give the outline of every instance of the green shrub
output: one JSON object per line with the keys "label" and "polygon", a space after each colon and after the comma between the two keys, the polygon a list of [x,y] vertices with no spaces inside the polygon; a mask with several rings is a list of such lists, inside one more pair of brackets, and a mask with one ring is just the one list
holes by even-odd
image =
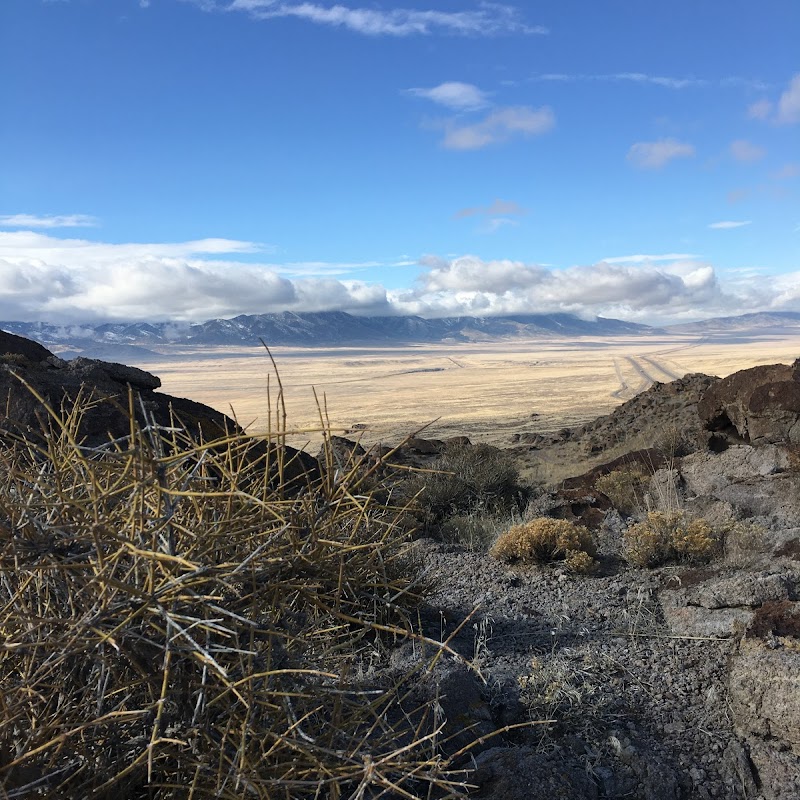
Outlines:
{"label": "green shrub", "polygon": [[703,518],[692,519],[683,512],[667,512],[655,511],[648,514],[645,520],[629,525],[624,534],[624,553],[626,560],[637,566],[652,567],[675,561],[707,561],[719,552],[722,542],[722,536]]}
{"label": "green shrub", "polygon": [[453,516],[473,513],[488,514],[506,514],[521,507],[528,492],[519,482],[518,470],[508,456],[502,450],[486,444],[470,445],[459,444],[448,447],[443,454],[436,459],[429,470],[417,473],[408,481],[405,491],[416,498],[427,529],[436,528],[443,520]]}
{"label": "green shrub", "polygon": [[577,572],[589,572],[595,565],[596,547],[588,530],[565,520],[542,517],[512,527],[500,536],[489,553],[497,559],[509,562],[534,563],[545,563],[555,561],[563,561],[570,570]]}

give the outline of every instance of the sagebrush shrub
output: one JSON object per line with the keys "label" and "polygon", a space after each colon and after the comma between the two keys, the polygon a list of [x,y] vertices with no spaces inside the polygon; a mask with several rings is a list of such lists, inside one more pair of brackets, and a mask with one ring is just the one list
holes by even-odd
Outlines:
{"label": "sagebrush shrub", "polygon": [[541,563],[563,560],[568,568],[576,572],[588,572],[595,566],[596,547],[590,533],[585,527],[576,525],[568,521],[543,517],[528,522],[513,526],[499,537],[489,553],[497,559],[510,562]]}
{"label": "sagebrush shrub", "polygon": [[426,525],[434,526],[453,515],[475,513],[507,513],[520,506],[525,496],[525,489],[520,485],[518,470],[508,456],[497,448],[485,444],[459,445],[447,447],[444,453],[435,460],[429,471],[414,475],[408,482],[406,491],[417,496],[417,504],[424,517]]}
{"label": "sagebrush shrub", "polygon": [[675,561],[705,561],[717,553],[721,545],[721,535],[703,518],[694,519],[681,512],[668,512],[655,511],[648,514],[646,519],[628,526],[624,534],[624,553],[626,560],[637,566],[652,567]]}
{"label": "sagebrush shrub", "polygon": [[612,471],[597,478],[595,482],[595,488],[606,496],[617,510],[622,513],[628,515],[632,514],[641,507],[647,479],[642,470],[635,468],[627,468]]}

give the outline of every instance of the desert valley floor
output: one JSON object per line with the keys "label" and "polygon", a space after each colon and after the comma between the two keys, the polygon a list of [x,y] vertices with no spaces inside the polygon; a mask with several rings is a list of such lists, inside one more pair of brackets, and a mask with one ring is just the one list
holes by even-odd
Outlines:
{"label": "desert valley floor", "polygon": [[[668,382],[687,373],[701,372],[722,377],[746,367],[779,362],[790,363],[800,355],[800,334],[789,332],[754,336],[721,335],[703,338],[696,335],[643,336],[600,340],[591,338],[364,348],[273,348],[283,387],[291,443],[298,446],[319,441],[320,415],[316,397],[325,408],[331,429],[358,434],[365,443],[395,440],[426,426],[424,436],[437,437],[466,434],[476,441],[506,444],[513,433],[544,432],[584,422],[609,411],[655,382]],[[276,425],[277,381],[265,348],[255,347],[182,348],[137,364],[162,378],[163,391],[197,400],[229,413],[232,409],[239,421],[255,433]]]}

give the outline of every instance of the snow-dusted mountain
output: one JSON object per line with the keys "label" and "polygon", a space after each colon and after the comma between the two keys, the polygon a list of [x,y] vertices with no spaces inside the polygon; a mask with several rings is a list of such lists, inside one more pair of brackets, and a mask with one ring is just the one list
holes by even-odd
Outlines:
{"label": "snow-dusted mountain", "polygon": [[284,312],[271,314],[243,315],[230,319],[213,319],[200,324],[154,323],[113,323],[73,325],[56,325],[38,322],[0,322],[1,329],[39,341],[46,346],[57,345],[86,350],[96,349],[102,345],[126,345],[146,348],[161,345],[257,345],[262,338],[268,345],[328,346],[486,341],[564,336],[603,336],[636,335],[655,331],[648,326],[611,319],[586,320],[570,314],[524,315],[497,317],[458,317],[438,319],[426,319],[416,316],[380,317],[361,317],[342,312]]}

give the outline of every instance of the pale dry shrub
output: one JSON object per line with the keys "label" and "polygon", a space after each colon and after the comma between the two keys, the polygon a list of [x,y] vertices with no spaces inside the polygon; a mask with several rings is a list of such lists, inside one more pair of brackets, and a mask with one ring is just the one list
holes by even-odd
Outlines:
{"label": "pale dry shrub", "polygon": [[539,746],[546,749],[553,735],[553,727],[566,728],[572,733],[585,735],[604,727],[612,717],[609,694],[604,688],[604,676],[614,669],[615,665],[599,654],[565,648],[560,651],[543,657],[535,656],[531,659],[529,671],[517,677],[520,701],[526,708],[531,719],[552,721],[550,726],[537,728],[543,733]]}
{"label": "pale dry shrub", "polygon": [[624,534],[624,553],[626,560],[637,566],[652,567],[675,561],[707,561],[719,551],[721,544],[721,535],[711,527],[705,519],[701,518],[694,519],[682,512],[669,512],[656,511],[648,513],[646,519],[628,526]]}
{"label": "pale dry shrub", "polygon": [[356,464],[322,478],[301,492],[286,489],[284,450],[243,434],[199,443],[180,426],[130,425],[130,435],[99,448],[83,448],[77,438],[82,408],[57,415],[42,433],[0,434],[0,798],[222,799],[294,800],[391,796],[455,798],[465,793],[436,746],[441,724],[433,708],[410,705],[403,679],[376,688],[355,680],[366,641],[373,650],[384,638],[426,640],[411,627],[417,603],[396,510],[375,502],[365,489]]}
{"label": "pale dry shrub", "polygon": [[641,508],[648,479],[640,468],[630,468],[614,470],[597,478],[595,482],[595,488],[606,496],[620,513],[627,515],[633,514]]}
{"label": "pale dry shrub", "polygon": [[595,566],[596,547],[590,533],[585,527],[576,525],[568,521],[543,517],[513,526],[499,537],[490,551],[492,556],[502,561],[528,563],[545,563],[562,560],[569,569],[576,572],[588,572]]}

